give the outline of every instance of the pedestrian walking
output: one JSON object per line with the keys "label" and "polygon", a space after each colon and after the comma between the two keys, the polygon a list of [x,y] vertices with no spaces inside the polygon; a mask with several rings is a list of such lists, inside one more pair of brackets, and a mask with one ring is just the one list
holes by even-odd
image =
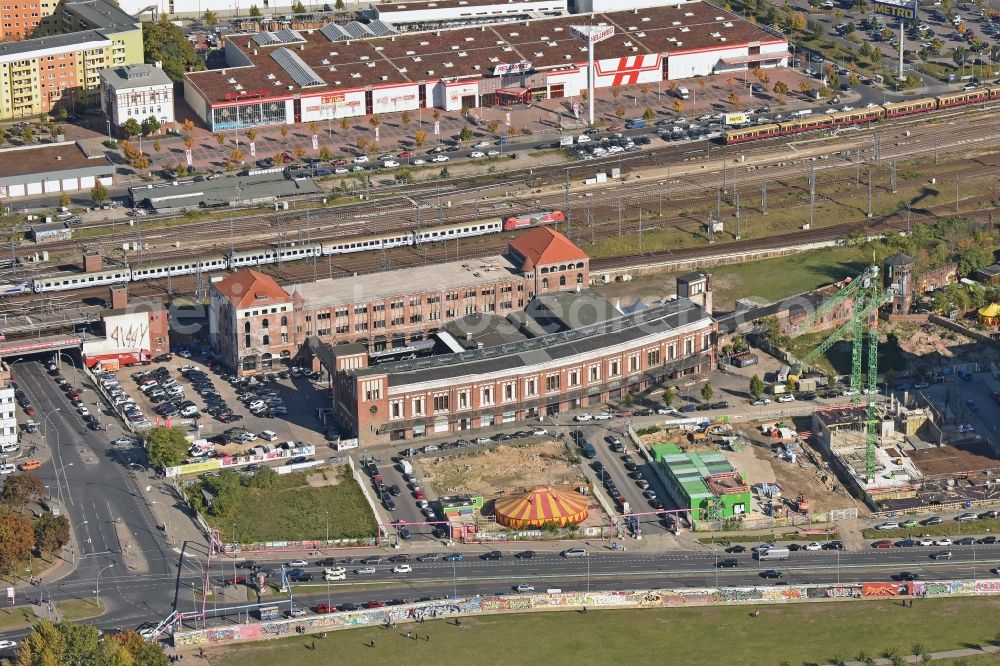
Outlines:
{"label": "pedestrian walking", "polygon": [[375,647],[375,641],[373,638],[370,643],[370,646],[373,650]]}
{"label": "pedestrian walking", "polygon": [[407,631],[406,637],[409,639],[413,638],[412,637],[412,631]]}

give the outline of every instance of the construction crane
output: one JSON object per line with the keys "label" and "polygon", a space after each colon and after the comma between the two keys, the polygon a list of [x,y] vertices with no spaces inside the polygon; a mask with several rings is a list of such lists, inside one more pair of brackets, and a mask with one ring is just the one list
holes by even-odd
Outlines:
{"label": "construction crane", "polygon": [[[805,320],[801,327],[808,328],[827,313],[850,297],[854,297],[854,312],[849,321],[840,327],[801,360],[802,367],[806,367],[836,343],[851,334],[852,345],[851,404],[858,404],[863,393],[866,398],[865,432],[866,436],[866,459],[865,474],[867,483],[872,483],[875,477],[878,424],[878,418],[876,406],[878,361],[878,310],[895,297],[895,289],[880,290],[878,282],[879,267],[871,265],[859,276],[843,286],[837,294],[817,308],[816,312]],[[867,382],[862,390],[863,351],[866,326],[868,342]]]}

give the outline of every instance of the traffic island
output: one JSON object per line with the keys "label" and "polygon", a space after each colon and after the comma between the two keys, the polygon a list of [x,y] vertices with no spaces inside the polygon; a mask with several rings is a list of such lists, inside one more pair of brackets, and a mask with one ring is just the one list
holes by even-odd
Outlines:
{"label": "traffic island", "polygon": [[56,602],[55,609],[62,621],[79,621],[99,616],[105,612],[106,608],[104,604],[93,597],[85,597],[87,598],[74,599],[66,601]]}

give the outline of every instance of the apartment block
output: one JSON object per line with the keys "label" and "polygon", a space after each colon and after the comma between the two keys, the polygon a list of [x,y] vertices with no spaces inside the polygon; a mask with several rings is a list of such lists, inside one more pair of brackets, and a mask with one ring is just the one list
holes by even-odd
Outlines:
{"label": "apartment block", "polygon": [[107,68],[144,62],[141,23],[104,0],[64,0],[38,27],[43,36],[27,39],[0,43],[0,119],[28,117],[50,112],[60,107],[72,110],[81,105],[91,105],[97,102],[100,94],[100,72]]}

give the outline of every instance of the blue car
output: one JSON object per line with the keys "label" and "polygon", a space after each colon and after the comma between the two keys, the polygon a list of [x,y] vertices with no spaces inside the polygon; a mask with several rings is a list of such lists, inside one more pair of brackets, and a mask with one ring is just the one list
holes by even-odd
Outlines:
{"label": "blue car", "polygon": [[460,553],[450,553],[452,554],[445,555],[442,559],[445,561],[455,562],[463,560],[463,555]]}
{"label": "blue car", "polygon": [[690,413],[696,411],[697,408],[695,404],[687,404],[681,407],[678,411],[685,413]]}

